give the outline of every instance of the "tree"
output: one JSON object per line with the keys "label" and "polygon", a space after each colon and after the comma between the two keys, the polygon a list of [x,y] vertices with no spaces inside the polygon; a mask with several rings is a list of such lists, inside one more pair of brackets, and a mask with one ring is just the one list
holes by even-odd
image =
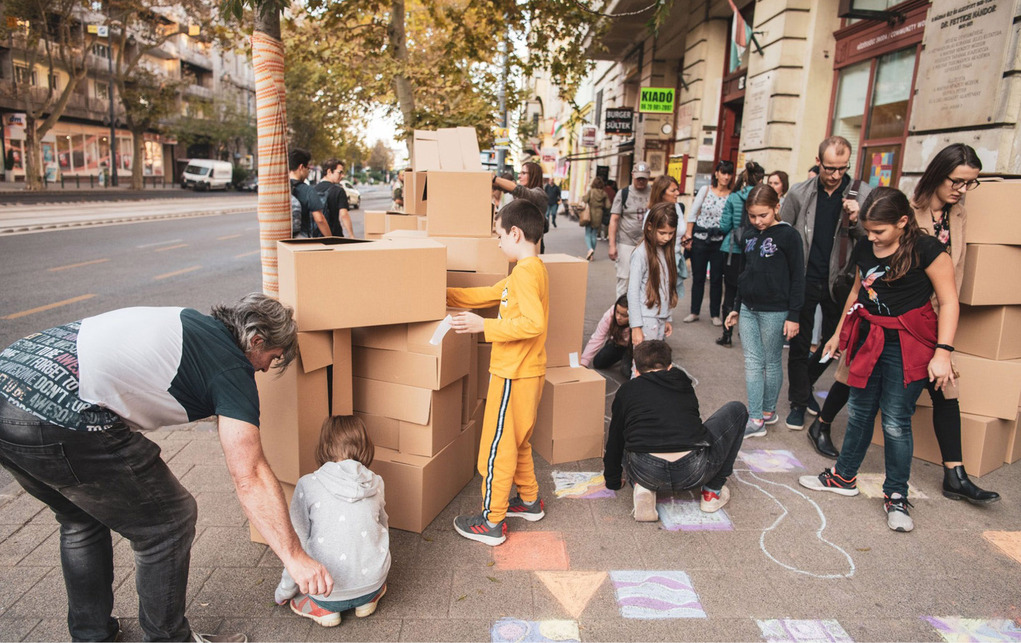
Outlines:
{"label": "tree", "polygon": [[[16,45],[11,54],[13,63],[16,50],[21,58],[21,70],[14,73],[9,88],[0,83],[0,90],[26,114],[25,140],[26,144],[25,165],[27,190],[44,190],[41,141],[60,119],[79,84],[87,73],[86,57],[97,37],[86,32],[85,21],[102,22],[102,18],[88,13],[84,0],[5,0],[1,10],[5,19],[0,28],[0,37]],[[68,78],[62,87],[58,87],[64,74]],[[40,83],[39,68],[45,76]]]}
{"label": "tree", "polygon": [[138,68],[128,78],[120,78],[118,82],[120,96],[125,110],[125,120],[133,140],[131,189],[143,189],[144,149],[144,139],[145,133],[157,128],[163,120],[172,113],[176,106],[180,84],[143,68]]}
{"label": "tree", "polygon": [[249,147],[255,144],[257,140],[256,129],[246,111],[239,109],[236,103],[229,98],[216,98],[197,114],[183,115],[173,120],[167,128],[185,148],[199,143],[209,146],[211,156],[218,159],[231,158],[244,147]]}
{"label": "tree", "polygon": [[376,140],[367,160],[367,166],[385,173],[393,168],[394,154],[392,150],[381,140]]}

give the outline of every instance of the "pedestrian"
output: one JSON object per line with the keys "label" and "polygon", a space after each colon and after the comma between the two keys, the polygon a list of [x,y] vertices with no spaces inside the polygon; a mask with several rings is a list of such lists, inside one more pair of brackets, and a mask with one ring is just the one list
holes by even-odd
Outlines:
{"label": "pedestrian", "polygon": [[[190,641],[194,635],[185,614],[190,555],[195,533],[197,503],[160,457],[160,447],[135,428],[149,430],[218,415],[218,431],[228,469],[243,510],[304,593],[329,594],[334,586],[329,572],[305,552],[289,521],[283,493],[263,454],[259,431],[259,399],[254,372],[287,369],[297,354],[297,326],[291,310],[264,294],[252,293],[235,304],[214,306],[209,316],[188,308],[146,307],[120,309],[46,330],[17,341],[0,355],[0,463],[27,492],[51,508],[60,526],[61,563],[68,602],[68,627],[71,638],[78,641],[113,640],[119,633],[119,621],[112,616],[114,568],[111,530],[126,538],[134,551],[140,625],[147,640]],[[247,640],[241,635],[207,640]]]}
{"label": "pedestrian", "polygon": [[748,412],[739,401],[728,402],[703,423],[692,381],[684,370],[673,366],[671,347],[663,340],[649,340],[635,346],[634,356],[639,376],[626,382],[618,389],[612,404],[611,418],[603,460],[605,486],[612,491],[623,487],[622,471],[633,486],[633,514],[636,521],[647,522],[657,521],[656,492],[677,492],[690,489],[701,489],[700,510],[706,513],[716,512],[728,502],[731,494],[726,484],[741,446]]}
{"label": "pedestrian", "polygon": [[[543,235],[549,231],[549,221],[545,216],[548,204],[546,192],[543,188],[543,172],[541,166],[534,162],[524,162],[522,166],[516,183],[506,178],[494,176],[493,187],[507,193],[514,199],[524,199],[532,203],[544,214],[543,221]],[[540,238],[540,254],[545,253],[544,239]]]}
{"label": "pedestrian", "polygon": [[399,171],[392,193],[392,210],[403,213],[405,204],[404,194],[405,178],[406,169],[404,169]]}
{"label": "pedestrian", "polygon": [[[825,355],[840,355],[848,366],[849,418],[841,450],[835,466],[816,476],[803,476],[798,480],[803,487],[850,496],[857,495],[856,476],[870,444],[877,412],[881,409],[886,471],[883,489],[888,528],[905,533],[914,529],[909,512],[908,487],[913,450],[911,420],[919,394],[930,380],[939,391],[955,381],[950,358],[959,310],[952,258],[937,238],[922,233],[907,197],[894,188],[878,187],[864,204],[861,217],[867,237],[856,244],[851,258],[857,268],[846,311],[823,350]],[[939,304],[938,318],[929,299],[935,294]]]}
{"label": "pedestrian", "polygon": [[745,373],[749,417],[744,438],[766,435],[766,426],[778,422],[776,408],[783,377],[783,342],[797,334],[800,312],[804,296],[804,261],[800,235],[788,224],[779,219],[779,197],[770,185],[759,184],[749,192],[745,205],[749,221],[755,233],[744,241],[744,268],[740,276],[735,308],[725,320],[726,327],[731,328],[740,320],[741,343],[745,358]]}
{"label": "pedestrian", "polygon": [[[615,180],[604,180],[604,190],[607,196],[608,201],[611,205],[613,203],[617,193],[617,184]],[[608,207],[604,214],[603,221],[600,230],[599,240],[604,241],[608,241],[608,234],[610,219],[610,210]]]}
{"label": "pedestrian", "polygon": [[644,162],[637,162],[632,171],[632,183],[617,193],[611,205],[609,229],[609,258],[616,262],[616,297],[628,293],[628,281],[630,273],[630,255],[642,243],[643,233],[643,221],[648,208],[650,193],[649,181],[651,176],[648,165]]}
{"label": "pedestrian", "polygon": [[[912,200],[914,215],[920,229],[936,238],[950,252],[955,271],[955,283],[959,293],[964,271],[967,215],[962,199],[965,193],[979,187],[978,177],[983,165],[972,147],[957,142],[941,150],[928,165],[916,185]],[[945,497],[981,505],[999,501],[999,493],[981,489],[970,480],[962,462],[960,409],[956,383],[940,390],[930,381],[925,384],[933,405],[933,428],[941,451],[944,472],[943,493]],[[838,368],[835,382],[831,387],[820,413],[808,431],[809,439],[816,451],[825,456],[835,458],[839,455],[832,442],[830,435],[832,421],[847,402],[850,390],[846,382],[846,369]]]}
{"label": "pedestrian", "polygon": [[589,221],[585,228],[585,239],[588,251],[585,259],[592,261],[596,250],[598,234],[605,214],[609,212],[611,202],[607,198],[604,188],[603,180],[597,176],[593,180],[588,191],[582,199],[582,204],[589,209]]}
{"label": "pedestrian", "polygon": [[[493,402],[486,405],[477,465],[482,478],[482,512],[477,514],[457,516],[454,521],[455,530],[464,537],[492,546],[501,545],[506,539],[506,517],[518,517],[530,521],[541,520],[545,514],[535,474],[530,441],[545,380],[546,364],[545,346],[549,313],[549,279],[545,265],[538,257],[545,211],[526,199],[516,199],[498,212],[496,228],[502,251],[515,264],[510,276],[489,287],[447,288],[447,306],[467,308],[485,308],[500,305],[497,319],[485,319],[473,313],[463,312],[453,317],[451,326],[458,333],[482,332],[486,341],[492,343],[488,397]],[[518,495],[510,499],[511,484],[517,485]]]}
{"label": "pedestrian", "polygon": [[553,178],[548,178],[544,187],[547,199],[546,218],[551,225],[555,228],[557,227],[556,220],[557,211],[561,200],[561,188],[554,182]]}
{"label": "pedestrian", "polygon": [[374,456],[374,446],[361,419],[354,416],[330,416],[323,422],[316,454],[318,470],[300,477],[295,487],[290,509],[291,522],[304,548],[327,568],[337,582],[329,594],[303,594],[285,568],[273,597],[278,605],[288,604],[294,613],[314,621],[325,628],[341,624],[341,612],[353,609],[358,618],[370,616],[386,591],[386,581],[391,562],[383,479],[369,469]]}
{"label": "pedestrian", "polygon": [[646,339],[664,339],[672,334],[672,313],[677,301],[677,270],[675,254],[675,239],[678,217],[673,203],[663,202],[651,208],[643,227],[643,243],[632,252],[627,297],[632,340],[636,346]]}
{"label": "pedestrian", "polygon": [[700,188],[687,215],[686,230],[682,238],[682,245],[689,250],[692,278],[690,312],[682,321],[686,323],[698,322],[705,289],[707,267],[710,274],[710,296],[709,311],[714,324],[721,319],[721,304],[723,285],[723,268],[725,257],[720,251],[725,234],[719,227],[724,207],[731,192],[734,176],[734,164],[722,159],[717,165],[710,184]]}
{"label": "pedestrian", "polygon": [[789,177],[786,172],[777,170],[771,173],[767,176],[766,181],[774,190],[778,194],[781,206],[786,195],[789,190]]}
{"label": "pedestrian", "polygon": [[[667,175],[662,175],[653,181],[650,190],[649,210],[645,213],[646,218],[651,208],[660,203],[668,203],[674,206],[679,224],[684,220],[684,206],[678,200],[680,193],[679,185],[674,177]],[[677,268],[676,291],[678,298],[683,297],[684,293],[683,281],[689,276],[680,237],[675,233],[674,248],[674,254]]]}
{"label": "pedestrian", "polygon": [[331,158],[323,162],[322,167],[324,174],[323,179],[313,187],[324,206],[324,212],[332,236],[354,238],[352,223],[349,213],[349,204],[346,191],[340,184],[346,169],[342,160]]}
{"label": "pedestrian", "polygon": [[306,181],[311,171],[311,154],[306,150],[299,148],[292,148],[288,154],[290,184],[292,200],[292,236],[296,238],[324,237],[330,235],[330,229],[323,211],[323,204],[317,192]]}
{"label": "pedestrian", "polygon": [[839,301],[834,289],[839,277],[850,264],[849,255],[855,241],[864,235],[858,221],[858,211],[872,188],[866,181],[854,180],[848,175],[851,145],[845,138],[833,135],[820,143],[816,160],[820,170],[818,176],[799,183],[791,187],[781,208],[781,218],[794,226],[802,236],[806,267],[805,302],[799,322],[799,335],[790,341],[788,369],[790,411],[786,419],[786,427],[797,430],[804,428],[806,412],[816,416],[820,409],[813,392],[813,384],[826,369],[827,363],[821,361],[821,350],[811,351],[813,326],[817,308],[822,310],[821,338],[831,337],[839,319],[843,301]]}
{"label": "pedestrian", "polygon": [[[745,201],[752,188],[761,183],[765,175],[764,168],[754,161],[749,161],[738,178],[734,191],[729,195],[720,220],[720,229],[725,235],[718,252],[721,256],[723,268],[724,293],[721,308],[722,316],[727,317],[735,308],[739,278],[743,270],[745,237],[753,233],[745,209]],[[716,339],[717,344],[726,347],[732,346],[732,328],[725,327],[720,338]],[[713,325],[722,325],[722,321],[714,318]]]}
{"label": "pedestrian", "polygon": [[627,295],[622,295],[601,317],[580,358],[580,364],[586,368],[590,367],[601,370],[610,368],[619,362],[621,374],[626,378],[630,377],[632,372],[632,347]]}

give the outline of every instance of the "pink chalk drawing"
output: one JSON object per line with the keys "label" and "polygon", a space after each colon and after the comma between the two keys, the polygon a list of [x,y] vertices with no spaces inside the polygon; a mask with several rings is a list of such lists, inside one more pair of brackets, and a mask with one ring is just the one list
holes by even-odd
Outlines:
{"label": "pink chalk drawing", "polygon": [[786,472],[806,469],[790,450],[756,449],[757,450],[740,451],[739,456],[743,462],[747,464],[750,470],[759,473],[767,473]]}
{"label": "pink chalk drawing", "polygon": [[669,496],[666,500],[658,502],[657,510],[664,529],[672,531],[733,531],[733,525],[729,517],[723,509],[713,513],[706,513],[701,511],[698,500],[679,500]]}
{"label": "pink chalk drawing", "polygon": [[627,570],[610,572],[610,577],[615,589],[616,598],[623,617],[634,619],[654,619],[707,618],[687,573],[679,571],[653,571]]}
{"label": "pink chalk drawing", "polygon": [[502,618],[495,623],[491,630],[491,639],[493,643],[538,643],[580,641],[578,622],[567,620],[528,621],[512,618]]}
{"label": "pink chalk drawing", "polygon": [[945,642],[952,643],[978,641],[986,642],[999,641],[1021,641],[1021,624],[1013,620],[1007,619],[975,619],[956,617],[937,617],[927,616],[922,618],[937,630]]}

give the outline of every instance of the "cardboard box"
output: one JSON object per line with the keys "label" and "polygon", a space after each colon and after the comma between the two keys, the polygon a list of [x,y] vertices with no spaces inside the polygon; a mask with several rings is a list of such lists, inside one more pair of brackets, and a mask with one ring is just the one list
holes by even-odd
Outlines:
{"label": "cardboard box", "polygon": [[438,347],[429,343],[440,321],[353,329],[354,355],[354,373],[359,377],[436,390],[443,388],[467,375],[471,369],[472,346],[475,342],[472,335],[447,332]]}
{"label": "cardboard box", "polygon": [[971,221],[969,219],[969,241],[966,254],[964,276],[960,294],[960,302],[969,305],[1008,305],[1021,304],[1021,280],[1004,278],[1005,275],[1021,275],[1021,247],[1001,245],[975,245],[970,242]]}
{"label": "cardboard box", "polygon": [[462,379],[438,391],[355,377],[354,391],[355,407],[356,412],[388,418],[402,422],[398,425],[399,439],[397,449],[403,453],[431,456],[452,440],[461,429]]}
{"label": "cardboard box", "polygon": [[540,256],[546,266],[549,276],[549,318],[546,343],[547,367],[570,366],[570,353],[577,353],[579,357],[583,348],[588,262],[579,258],[561,254],[549,254]]}
{"label": "cardboard box", "polygon": [[[1000,419],[962,413],[962,460],[969,475],[979,477],[997,469],[1004,464],[1003,455],[1007,449],[1008,441],[1014,426],[1014,422]],[[936,464],[942,464],[942,456],[934,433],[932,421],[932,412],[930,408],[918,407],[912,421],[913,457]],[[877,415],[873,433],[872,444],[883,445],[884,441],[881,423],[881,415]]]}
{"label": "cardboard box", "polygon": [[371,242],[342,238],[297,239],[278,242],[279,268],[279,297],[281,302],[293,307],[301,330],[336,329],[441,319],[445,315],[446,251],[442,245],[427,239],[399,239]]}
{"label": "cardboard box", "polygon": [[430,238],[442,244],[447,247],[447,270],[495,274],[505,276],[509,274],[511,266],[509,261],[499,246],[499,239],[495,237],[443,237],[431,235]]}
{"label": "cardboard box", "polygon": [[426,178],[427,172],[423,171],[406,171],[404,175],[405,184],[404,189],[405,198],[404,201],[404,211],[409,214],[426,215]]}
{"label": "cardboard box", "polygon": [[434,236],[491,238],[493,229],[492,176],[489,172],[445,171],[430,171],[424,175],[425,183],[423,197],[429,233]]}
{"label": "cardboard box", "polygon": [[328,378],[330,381],[331,395],[330,414],[335,415],[353,415],[353,381],[352,368],[353,364],[351,330],[347,329],[333,330],[332,363],[328,369]]}
{"label": "cardboard box", "polygon": [[[1021,360],[996,361],[958,352],[954,352],[953,361],[960,375],[959,384],[959,403],[962,412],[1012,421],[1016,418],[1021,397]],[[931,407],[932,403],[929,394],[923,391],[918,401],[919,406]]]}
{"label": "cardboard box", "polygon": [[385,233],[402,230],[415,231],[419,230],[420,221],[424,217],[414,214],[387,212],[385,216]]}
{"label": "cardboard box", "polygon": [[1005,464],[1011,464],[1021,459],[1021,409],[1019,409],[1019,414],[1010,433],[1008,440],[1005,456]]}
{"label": "cardboard box", "polygon": [[353,414],[362,420],[366,428],[366,432],[373,443],[375,447],[395,450],[399,450],[400,425],[400,421],[380,416],[358,412]]}
{"label": "cardboard box", "polygon": [[605,379],[597,372],[587,368],[548,368],[531,442],[533,449],[541,455],[551,464],[575,461],[602,456],[605,421]]}
{"label": "cardboard box", "polygon": [[[447,287],[467,288],[493,286],[501,280],[506,278],[506,275],[502,275],[490,273],[479,273],[455,271],[447,271]],[[499,314],[499,303],[492,307],[483,309],[476,309],[473,311],[485,318],[497,318]]]}
{"label": "cardboard box", "polygon": [[454,440],[432,458],[407,454],[384,448],[376,448],[372,470],[383,478],[386,490],[387,512],[391,528],[421,533],[474,476],[475,458],[472,449],[475,430],[473,424],[460,432]]}
{"label": "cardboard box", "polygon": [[478,342],[477,367],[477,379],[478,395],[479,399],[486,399],[488,394],[490,375],[489,369],[492,355],[492,343]]}
{"label": "cardboard box", "polygon": [[383,211],[366,211],[364,214],[364,230],[367,239],[369,234],[373,234],[378,235],[386,232],[386,218],[387,212]]}
{"label": "cardboard box", "polygon": [[[268,545],[268,543],[258,530],[249,521],[250,539],[252,542],[264,544]],[[286,503],[289,508],[295,488],[295,485],[282,482],[280,482]]]}
{"label": "cardboard box", "polygon": [[482,171],[480,152],[475,129],[471,127],[459,127],[457,128],[443,128],[435,131],[425,130],[415,130],[413,134],[414,150],[413,169],[417,171],[442,170],[459,171]]}
{"label": "cardboard box", "polygon": [[1021,306],[974,307],[962,305],[957,330],[954,341],[955,347],[961,352],[995,360],[1007,360],[1021,358]]}
{"label": "cardboard box", "polygon": [[966,237],[968,244],[998,244],[1021,245],[1021,218],[1016,216],[1018,204],[1021,203],[1021,181],[1013,180],[1002,181],[983,179],[980,189],[968,192],[964,205],[968,213]]}

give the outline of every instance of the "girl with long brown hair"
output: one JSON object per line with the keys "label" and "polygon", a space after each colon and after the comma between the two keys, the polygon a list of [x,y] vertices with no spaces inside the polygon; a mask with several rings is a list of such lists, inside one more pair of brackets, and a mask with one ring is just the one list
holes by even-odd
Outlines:
{"label": "girl with long brown hair", "polygon": [[646,339],[663,339],[672,333],[672,313],[677,301],[676,285],[677,279],[677,269],[674,245],[678,219],[674,203],[663,202],[656,205],[649,211],[643,226],[643,243],[635,249],[631,259],[628,293],[629,324],[632,330],[632,341],[635,346]]}
{"label": "girl with long brown hair", "polygon": [[[849,496],[857,495],[856,475],[869,446],[877,413],[881,408],[886,470],[884,507],[890,529],[904,532],[913,530],[907,495],[913,449],[911,421],[916,401],[928,380],[939,390],[955,382],[950,360],[959,311],[952,259],[938,239],[921,231],[907,197],[894,188],[879,187],[869,195],[859,218],[868,236],[857,243],[851,257],[856,269],[856,278],[835,333],[822,350],[824,358],[839,354],[848,366],[849,419],[837,465],[817,476],[803,476],[799,481],[802,486]],[[939,305],[938,318],[930,300],[934,293]]]}

